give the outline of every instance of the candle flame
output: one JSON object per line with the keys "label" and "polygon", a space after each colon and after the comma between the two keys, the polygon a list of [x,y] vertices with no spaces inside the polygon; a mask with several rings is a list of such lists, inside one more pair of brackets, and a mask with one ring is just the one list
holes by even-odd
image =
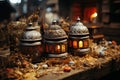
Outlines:
{"label": "candle flame", "polygon": [[56,45],[56,52],[59,53],[61,52],[60,45]]}
{"label": "candle flame", "polygon": [[96,12],[92,14],[91,17],[92,18],[93,18],[97,17],[97,13]]}
{"label": "candle flame", "polygon": [[59,50],[60,49],[60,45],[57,45],[57,49]]}

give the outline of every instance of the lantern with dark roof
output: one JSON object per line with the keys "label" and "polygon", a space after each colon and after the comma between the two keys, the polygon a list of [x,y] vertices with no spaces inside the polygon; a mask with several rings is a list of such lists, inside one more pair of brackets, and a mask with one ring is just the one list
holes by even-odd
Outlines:
{"label": "lantern with dark roof", "polygon": [[74,54],[78,55],[82,55],[87,53],[87,51],[88,53],[90,49],[89,48],[89,32],[87,27],[83,25],[84,24],[80,22],[80,18],[77,18],[77,22],[75,23],[76,24],[70,27],[69,36],[69,51]]}
{"label": "lantern with dark roof", "polygon": [[67,39],[68,37],[63,29],[58,25],[57,24],[56,20],[53,20],[52,25],[50,25],[48,29],[47,28],[47,32],[46,30],[44,34],[45,50],[47,54],[48,56],[49,57],[63,57],[67,56],[68,52],[67,54]]}
{"label": "lantern with dark roof", "polygon": [[42,42],[42,37],[40,33],[40,31],[39,33],[36,29],[36,27],[32,26],[32,23],[29,23],[28,26],[22,35],[20,41],[21,39],[20,47],[21,45],[21,52],[25,54],[26,55],[30,55],[32,59],[33,62],[38,62],[39,61],[43,51]]}

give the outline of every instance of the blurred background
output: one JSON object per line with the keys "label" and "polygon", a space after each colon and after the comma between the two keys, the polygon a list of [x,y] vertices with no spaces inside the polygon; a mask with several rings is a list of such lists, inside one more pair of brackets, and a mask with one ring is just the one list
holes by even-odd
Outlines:
{"label": "blurred background", "polygon": [[[120,34],[119,29],[120,31],[120,0],[0,0],[0,22],[2,22],[6,23],[13,20],[18,20],[22,17],[27,17],[33,13],[34,11],[39,10],[39,17],[47,23],[50,24],[53,19],[58,19],[62,18],[67,21],[75,21],[77,17],[80,17],[81,21],[82,22],[89,28],[91,35],[94,38],[98,38],[104,36],[109,40],[114,40],[120,43],[120,37],[119,39]],[[96,35],[97,33],[97,37]]]}
{"label": "blurred background", "polygon": [[[95,17],[97,13],[98,15],[97,14],[98,18],[98,21],[101,22],[107,23],[114,22],[120,22],[120,18],[119,20],[120,14],[120,5],[119,7],[120,1],[118,0],[1,0],[0,3],[5,3],[4,6],[8,6],[9,7],[11,6],[16,10],[15,17],[15,18],[23,15],[32,13],[34,11],[39,8],[41,10],[41,14],[44,14],[40,16],[42,16],[47,13],[49,12],[56,13],[59,15],[57,16],[65,17],[69,17],[74,20],[75,19],[79,16],[82,19],[80,20],[86,21],[88,22],[92,20],[92,18],[91,18],[93,15],[93,13]],[[10,6],[8,5],[7,4],[6,2],[10,3]],[[8,10],[7,8],[2,11],[5,11],[7,9],[8,11],[9,9]],[[109,17],[110,19],[107,18]],[[12,13],[12,10],[11,11]]]}
{"label": "blurred background", "polygon": [[[11,21],[16,21],[20,19],[22,17],[26,17],[30,16],[33,12],[38,11],[38,14],[40,18],[44,22],[50,25],[53,19],[57,19],[58,20],[62,18],[66,21],[72,22],[76,21],[76,17],[80,17],[81,21],[82,22],[89,28],[90,34],[92,38],[103,38],[104,35],[108,40],[114,40],[120,43],[120,37],[119,39],[120,33],[120,0],[0,0],[0,23],[2,23],[6,24],[10,22]],[[3,24],[0,24],[1,25]]]}
{"label": "blurred background", "polygon": [[[120,0],[0,0],[0,6],[4,6],[4,10],[3,8],[0,8],[2,10],[1,12],[6,14],[7,11],[15,13],[14,19],[15,18],[19,18],[17,17],[28,15],[30,14],[37,9],[41,10],[40,11],[40,15],[43,16],[45,16],[47,13],[47,17],[49,13],[50,16],[50,13],[56,14],[56,16],[67,18],[68,17],[72,20],[76,20],[76,17],[80,17],[82,21],[87,22],[92,22],[94,17],[97,17],[97,22],[101,22],[106,24],[120,22],[120,18],[119,20],[120,14],[120,8],[119,3],[120,5]],[[14,9],[10,8],[13,7]]]}

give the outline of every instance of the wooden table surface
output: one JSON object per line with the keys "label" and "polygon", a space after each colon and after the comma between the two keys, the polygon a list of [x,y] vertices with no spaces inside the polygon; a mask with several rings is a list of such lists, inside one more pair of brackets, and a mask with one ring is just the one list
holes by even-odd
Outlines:
{"label": "wooden table surface", "polygon": [[[119,64],[120,62],[120,61],[117,61],[112,58],[108,58],[107,60],[105,59],[104,61],[104,58],[101,58],[100,61],[102,66],[99,68],[98,66],[94,67],[86,67],[83,69],[76,69],[69,72],[66,72],[62,74],[52,74],[50,73],[44,76],[39,78],[38,80],[96,80],[100,79],[100,78],[105,76],[109,74],[110,73],[115,72],[113,71],[118,71],[120,68]],[[118,56],[120,56],[119,54]]]}

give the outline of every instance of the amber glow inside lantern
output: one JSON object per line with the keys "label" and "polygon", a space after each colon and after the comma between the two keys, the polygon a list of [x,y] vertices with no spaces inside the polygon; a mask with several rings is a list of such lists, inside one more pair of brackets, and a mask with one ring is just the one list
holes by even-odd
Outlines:
{"label": "amber glow inside lantern", "polygon": [[84,48],[90,47],[89,46],[89,40],[84,40],[83,42]]}
{"label": "amber glow inside lantern", "polygon": [[47,44],[45,47],[46,52],[49,53],[49,52],[53,54],[57,53],[57,54],[66,52],[67,50],[67,44],[65,43],[61,43],[63,44]]}
{"label": "amber glow inside lantern", "polygon": [[81,39],[79,42],[79,48],[82,48],[83,46],[83,41]]}
{"label": "amber glow inside lantern", "polygon": [[61,49],[60,45],[56,45],[55,49],[56,48],[55,52],[56,51],[58,53],[62,52],[61,51]]}
{"label": "amber glow inside lantern", "polygon": [[80,18],[78,18],[76,24],[75,25],[70,27],[69,38],[69,49],[70,47],[69,52],[70,52],[74,54],[87,54],[85,53],[89,52],[89,32],[87,27],[83,25],[80,21]]}
{"label": "amber glow inside lantern", "polygon": [[73,40],[75,39],[69,41],[69,47],[78,48],[88,48],[89,46],[89,40]]}
{"label": "amber glow inside lantern", "polygon": [[65,44],[62,44],[62,52],[65,52],[67,47],[66,46]]}
{"label": "amber glow inside lantern", "polygon": [[[45,48],[46,53],[50,56],[48,57],[59,57],[63,55],[66,55],[67,53],[67,42],[66,41],[64,42],[60,43],[62,42],[58,43],[52,42],[55,44],[52,44],[46,43]],[[58,42],[59,42],[59,41],[58,40]]]}
{"label": "amber glow inside lantern", "polygon": [[60,26],[55,23],[51,25],[47,30],[44,35],[45,41],[44,39],[45,45],[45,53],[47,53],[48,57],[60,57],[67,56],[68,52],[67,54],[67,39],[68,37],[65,32]]}
{"label": "amber glow inside lantern", "polygon": [[73,48],[77,48],[77,41],[75,39],[73,42]]}

